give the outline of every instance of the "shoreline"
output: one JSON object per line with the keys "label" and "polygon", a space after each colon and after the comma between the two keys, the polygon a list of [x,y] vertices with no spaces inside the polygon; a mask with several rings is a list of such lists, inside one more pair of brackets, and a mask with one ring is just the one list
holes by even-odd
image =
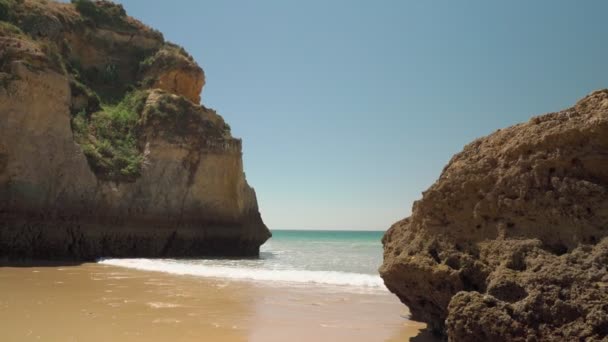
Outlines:
{"label": "shoreline", "polygon": [[215,280],[227,280],[241,282],[248,282],[266,286],[301,287],[332,288],[347,292],[388,292],[380,275],[339,271],[303,270],[288,270],[260,268],[238,267],[223,265],[208,265],[197,263],[185,264],[184,261],[196,262],[201,260],[150,259],[136,258],[138,259],[108,259],[100,260],[98,264],[148,272],[158,272],[174,276],[187,276]]}
{"label": "shoreline", "polygon": [[218,341],[278,341],[293,340],[336,341],[405,341],[415,336],[417,341],[432,341],[431,337],[421,332],[425,325],[405,318],[409,313],[396,297],[387,292],[355,293],[340,291],[340,287],[322,286],[291,286],[250,281],[168,274],[92,263],[66,266],[49,263],[43,266],[30,266],[22,263],[0,267],[0,318],[5,324],[0,334],[5,340],[34,341],[38,340],[85,341],[193,341],[203,339]]}

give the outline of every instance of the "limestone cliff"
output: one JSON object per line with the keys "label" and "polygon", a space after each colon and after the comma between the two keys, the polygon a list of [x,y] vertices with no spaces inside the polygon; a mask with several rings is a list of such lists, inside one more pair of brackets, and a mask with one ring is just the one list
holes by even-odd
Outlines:
{"label": "limestone cliff", "polygon": [[164,40],[162,35],[127,15],[120,5],[105,1],[76,0],[69,4],[31,0],[0,0],[0,257],[89,260],[100,257],[177,257],[215,255],[255,256],[270,234],[260,217],[255,192],[246,182],[242,163],[241,140],[232,137],[228,126],[216,112],[199,104],[204,78],[203,71],[183,49]]}
{"label": "limestone cliff", "polygon": [[471,143],[451,159],[439,178],[414,205],[411,216],[393,225],[384,236],[384,262],[380,270],[386,284],[410,309],[415,319],[426,321],[436,331],[455,341],[605,341],[608,333],[608,90],[601,90],[587,96],[570,109],[533,118],[528,122],[501,130]]}

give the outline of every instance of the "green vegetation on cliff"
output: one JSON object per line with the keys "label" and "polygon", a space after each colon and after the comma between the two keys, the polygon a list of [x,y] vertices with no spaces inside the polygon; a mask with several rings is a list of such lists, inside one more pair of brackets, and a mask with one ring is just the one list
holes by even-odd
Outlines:
{"label": "green vegetation on cliff", "polygon": [[14,0],[0,0],[0,20],[5,21],[9,20],[11,15],[12,9],[14,5]]}
{"label": "green vegetation on cliff", "polygon": [[193,57],[182,47],[176,44],[170,42],[166,42],[162,49],[160,49],[157,53],[146,58],[140,63],[140,70],[144,71],[154,65],[158,65],[162,67],[170,67],[178,65],[181,58],[184,58],[190,62],[194,62]]}
{"label": "green vegetation on cliff", "polygon": [[[75,8],[82,16],[85,20],[91,22],[96,26],[128,31],[136,31],[141,30],[143,24],[129,17],[121,4],[118,4],[111,1],[103,0],[94,1],[88,0],[71,0],[71,2]],[[147,32],[159,39],[162,39],[162,33],[156,30],[146,27]]]}
{"label": "green vegetation on cliff", "polygon": [[10,36],[25,37],[25,35],[22,30],[18,27],[9,22],[5,21],[0,21],[0,36]]}
{"label": "green vegetation on cliff", "polygon": [[[166,41],[161,33],[128,16],[122,5],[106,0],[72,0],[68,3],[45,0],[0,0],[0,39],[4,39],[6,48],[0,50],[0,86],[5,88],[18,77],[14,73],[14,62],[20,63],[33,72],[55,71],[69,79],[71,124],[75,142],[81,146],[92,170],[100,179],[121,182],[134,182],[141,174],[145,157],[142,136],[145,124],[151,124],[158,128],[171,127],[162,133],[172,139],[191,133],[201,120],[198,107],[189,101],[200,94],[205,75],[192,57],[181,47]],[[165,91],[143,112],[151,88],[160,88]],[[207,123],[196,136],[216,130],[214,124]],[[222,136],[230,130],[224,127],[211,135]],[[177,75],[183,78],[176,82]]]}
{"label": "green vegetation on cliff", "polygon": [[67,65],[70,76],[78,80],[80,83],[88,85],[91,91],[105,103],[118,103],[124,96],[126,92],[134,87],[134,85],[120,77],[116,64],[112,62],[108,62],[103,65],[84,68],[78,59],[71,58]]}
{"label": "green vegetation on cliff", "polygon": [[124,23],[126,18],[126,12],[123,7],[119,5],[107,6],[101,6],[89,0],[71,0],[71,2],[80,13],[97,23],[106,24],[117,24],[119,25]]}
{"label": "green vegetation on cliff", "polygon": [[112,105],[102,104],[100,111],[88,115],[84,109],[72,117],[72,127],[76,141],[82,146],[84,152],[87,157],[92,168],[102,179],[127,181],[131,181],[137,178],[141,172],[143,157],[137,142],[137,127],[148,93],[144,91],[133,91],[125,96],[119,103]]}

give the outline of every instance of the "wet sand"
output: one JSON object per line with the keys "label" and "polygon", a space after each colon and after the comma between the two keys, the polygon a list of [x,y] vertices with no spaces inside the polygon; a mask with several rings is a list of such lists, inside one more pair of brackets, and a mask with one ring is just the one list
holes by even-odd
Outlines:
{"label": "wet sand", "polygon": [[86,264],[78,266],[19,267],[0,267],[0,341],[271,341],[408,341],[416,335],[415,341],[430,341],[427,334],[418,335],[424,324],[407,320],[408,311],[392,294],[380,292],[346,292],[334,287],[271,285],[260,283],[207,279],[133,270],[97,264]]}

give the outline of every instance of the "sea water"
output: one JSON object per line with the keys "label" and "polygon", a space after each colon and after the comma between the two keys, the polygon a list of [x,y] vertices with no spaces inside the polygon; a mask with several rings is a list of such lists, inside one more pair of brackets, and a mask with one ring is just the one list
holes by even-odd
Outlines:
{"label": "sea water", "polygon": [[156,271],[182,275],[250,281],[256,281],[286,285],[314,285],[340,287],[346,290],[357,290],[386,291],[383,282],[377,272],[382,260],[381,231],[340,231],[318,230],[272,230],[273,237],[261,247],[259,259],[103,259],[99,263],[150,271]]}

